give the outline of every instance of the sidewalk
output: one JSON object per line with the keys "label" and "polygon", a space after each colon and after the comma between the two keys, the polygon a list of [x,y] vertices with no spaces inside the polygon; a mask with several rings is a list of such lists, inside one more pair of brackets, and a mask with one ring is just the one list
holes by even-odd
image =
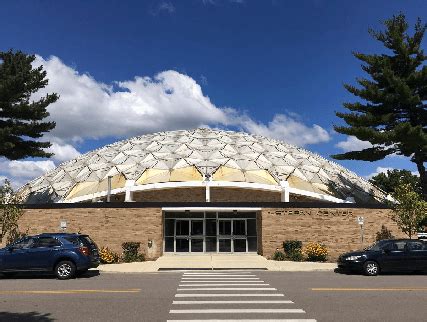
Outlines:
{"label": "sidewalk", "polygon": [[155,261],[151,261],[131,263],[101,265],[97,268],[103,272],[118,272],[125,273],[154,272],[168,270],[215,270],[238,269],[268,270],[271,271],[333,271],[336,267],[336,263],[301,262],[281,261],[275,261],[269,260],[259,255],[246,254],[236,255],[209,254],[207,255],[166,255],[161,257]]}

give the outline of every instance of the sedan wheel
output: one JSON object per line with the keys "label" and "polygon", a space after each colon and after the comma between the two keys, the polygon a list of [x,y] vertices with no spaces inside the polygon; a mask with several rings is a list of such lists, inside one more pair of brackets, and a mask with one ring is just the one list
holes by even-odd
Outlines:
{"label": "sedan wheel", "polygon": [[55,268],[55,274],[57,278],[62,280],[69,279],[75,276],[76,268],[75,264],[73,262],[69,261],[60,261]]}
{"label": "sedan wheel", "polygon": [[373,261],[366,261],[364,265],[364,273],[369,276],[374,276],[378,275],[380,269],[378,263],[377,263]]}

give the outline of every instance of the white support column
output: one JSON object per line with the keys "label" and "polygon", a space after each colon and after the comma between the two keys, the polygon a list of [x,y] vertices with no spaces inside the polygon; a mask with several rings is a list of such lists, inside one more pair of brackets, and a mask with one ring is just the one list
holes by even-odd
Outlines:
{"label": "white support column", "polygon": [[289,202],[289,183],[286,181],[281,181],[280,183],[281,189],[282,187],[281,194],[281,202]]}
{"label": "white support column", "polygon": [[210,178],[206,178],[208,179],[205,182],[206,186],[205,190],[206,188],[206,202],[210,202]]}
{"label": "white support column", "polygon": [[135,180],[126,180],[125,185],[125,202],[133,202],[133,192],[131,191],[131,187],[133,187],[135,183]]}

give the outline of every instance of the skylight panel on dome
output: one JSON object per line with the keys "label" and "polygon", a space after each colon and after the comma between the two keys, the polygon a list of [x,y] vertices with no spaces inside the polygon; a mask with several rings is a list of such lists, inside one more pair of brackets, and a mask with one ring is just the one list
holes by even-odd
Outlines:
{"label": "skylight panel on dome", "polygon": [[187,167],[183,167],[171,170],[169,181],[174,182],[178,182],[197,181],[202,181],[203,177],[199,171],[193,166],[188,167],[187,165]]}
{"label": "skylight panel on dome", "polygon": [[183,158],[183,160],[185,160],[187,164],[191,165],[195,165],[199,163],[205,161],[201,159],[191,158]]}
{"label": "skylight panel on dome", "polygon": [[279,175],[282,177],[283,176],[287,176],[283,178],[286,179],[286,177],[294,171],[295,171],[295,167],[294,166],[287,165],[283,166],[278,166],[274,167],[274,171]]}
{"label": "skylight panel on dome", "polygon": [[190,156],[193,151],[193,150],[189,148],[186,144],[180,144],[180,145],[175,151],[175,153],[183,157],[187,157]]}
{"label": "skylight panel on dome", "polygon": [[181,159],[177,160],[172,166],[171,169],[177,169],[191,167],[192,165],[193,164],[189,164],[185,159]]}
{"label": "skylight panel on dome", "polygon": [[78,174],[77,174],[75,178],[77,182],[85,181],[87,179],[91,172],[89,168],[87,166],[83,168],[82,169]]}
{"label": "skylight panel on dome", "polygon": [[220,141],[226,143],[226,144],[230,144],[233,143],[233,140],[229,137],[225,135],[221,135],[219,138]]}
{"label": "skylight panel on dome", "polygon": [[255,183],[266,184],[273,185],[277,185],[278,183],[274,178],[268,171],[262,170],[250,170],[244,172],[245,180],[246,182]]}
{"label": "skylight panel on dome", "polygon": [[197,163],[196,168],[203,174],[207,175],[211,175],[219,166],[220,165],[216,163],[211,161],[204,161]]}
{"label": "skylight panel on dome", "polygon": [[263,155],[262,154],[258,156],[255,161],[260,169],[267,169],[272,167],[272,163]]}
{"label": "skylight panel on dome", "polygon": [[240,182],[245,182],[245,177],[242,171],[238,169],[225,166],[220,166],[215,172],[212,177],[214,181],[221,181]]}
{"label": "skylight panel on dome", "polygon": [[285,159],[277,157],[278,156],[272,156],[267,154],[266,156],[268,159],[273,165],[274,166],[286,166],[290,165],[290,162],[287,162]]}
{"label": "skylight panel on dome", "polygon": [[161,147],[161,145],[154,141],[150,143],[146,148],[147,151],[154,152],[160,149]]}
{"label": "skylight panel on dome", "polygon": [[127,160],[128,156],[122,152],[121,152],[115,156],[111,161],[112,163],[116,164],[120,164]]}
{"label": "skylight panel on dome", "polygon": [[146,169],[142,174],[138,180],[137,178],[136,184],[141,185],[153,183],[168,182],[170,178],[170,173],[169,169]]}
{"label": "skylight panel on dome", "polygon": [[226,143],[222,142],[215,138],[215,139],[208,140],[207,145],[209,147],[213,149],[221,149],[225,144]]}
{"label": "skylight panel on dome", "polygon": [[259,167],[254,160],[253,162],[252,159],[246,159],[244,160],[236,160],[236,163],[239,165],[240,169],[245,170],[259,170]]}

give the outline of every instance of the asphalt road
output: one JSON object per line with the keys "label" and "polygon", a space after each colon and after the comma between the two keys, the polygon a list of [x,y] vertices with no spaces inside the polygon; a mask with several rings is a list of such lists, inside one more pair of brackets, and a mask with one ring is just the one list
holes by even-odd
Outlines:
{"label": "asphalt road", "polygon": [[278,272],[256,271],[248,272],[228,271],[200,271],[198,272],[171,272],[127,274],[104,273],[100,275],[93,274],[73,280],[60,281],[53,278],[40,276],[36,277],[20,276],[8,279],[0,279],[0,321],[180,321],[217,320],[260,321],[264,320],[277,321],[300,321],[304,322],[327,321],[427,321],[427,275],[390,275],[374,277],[368,277],[356,275],[344,275],[331,272]]}

